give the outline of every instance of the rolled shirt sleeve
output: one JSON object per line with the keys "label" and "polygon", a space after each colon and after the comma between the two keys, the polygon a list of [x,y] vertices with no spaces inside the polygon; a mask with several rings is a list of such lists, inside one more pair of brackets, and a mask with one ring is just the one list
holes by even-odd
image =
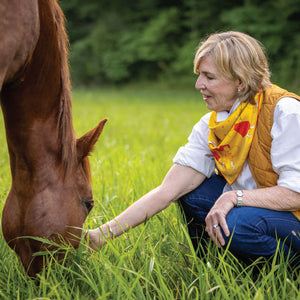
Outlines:
{"label": "rolled shirt sleeve", "polygon": [[209,129],[208,124],[211,113],[208,113],[195,125],[188,139],[188,143],[184,146],[180,147],[178,151],[173,160],[173,162],[181,165],[190,167],[205,175],[206,177],[210,177],[213,173],[215,168],[215,163],[214,158],[208,146],[207,140],[208,142]]}
{"label": "rolled shirt sleeve", "polygon": [[277,102],[274,112],[274,119],[271,134],[273,139],[271,147],[271,157],[273,169],[279,176],[277,184],[279,185],[300,193],[300,102],[292,98],[283,98]]}

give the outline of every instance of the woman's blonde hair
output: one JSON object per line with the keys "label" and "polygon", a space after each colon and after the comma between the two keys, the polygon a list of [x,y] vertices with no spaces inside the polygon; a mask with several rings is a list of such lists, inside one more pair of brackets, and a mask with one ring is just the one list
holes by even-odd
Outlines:
{"label": "woman's blonde hair", "polygon": [[199,65],[202,59],[208,55],[212,57],[219,71],[224,78],[231,80],[239,80],[243,83],[244,87],[238,94],[241,101],[247,100],[254,101],[254,97],[261,87],[264,90],[271,85],[270,78],[270,73],[267,59],[263,47],[260,42],[248,35],[240,32],[228,31],[229,32],[216,33],[211,35],[198,46],[194,61],[194,72],[199,75]]}

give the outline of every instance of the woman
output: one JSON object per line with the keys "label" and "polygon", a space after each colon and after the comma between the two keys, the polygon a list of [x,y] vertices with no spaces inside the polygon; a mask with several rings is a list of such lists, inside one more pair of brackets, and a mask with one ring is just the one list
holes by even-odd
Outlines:
{"label": "woman", "polygon": [[200,44],[195,56],[194,65],[194,72],[198,74],[196,89],[200,91],[208,109],[212,112],[204,116],[194,127],[187,144],[179,149],[174,159],[174,164],[168,172],[161,185],[142,197],[114,219],[98,228],[89,231],[89,237],[93,248],[103,245],[105,239],[115,237],[145,221],[168,206],[179,198],[188,223],[190,234],[197,246],[197,238],[203,235],[203,229],[218,247],[229,245],[231,252],[245,260],[274,254],[277,248],[278,240],[286,256],[292,257],[300,253],[300,141],[299,137],[300,127],[300,97],[271,84],[268,65],[263,49],[257,40],[243,33],[237,32],[224,32],[212,35]]}

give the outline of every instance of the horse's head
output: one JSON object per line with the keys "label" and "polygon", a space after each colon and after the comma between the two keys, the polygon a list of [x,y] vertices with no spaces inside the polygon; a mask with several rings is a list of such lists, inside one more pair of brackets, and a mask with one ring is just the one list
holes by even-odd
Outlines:
{"label": "horse's head", "polygon": [[[30,140],[30,145],[38,148],[30,148],[26,156],[30,162],[27,162],[28,166],[24,169],[24,164],[18,165],[19,160],[11,153],[13,183],[3,211],[2,226],[4,236],[9,245],[18,253],[25,268],[30,275],[34,275],[43,268],[43,257],[33,257],[34,253],[41,251],[41,244],[34,239],[23,237],[27,236],[47,238],[60,243],[61,239],[77,248],[80,242],[83,224],[94,203],[91,188],[91,179],[88,155],[92,150],[100,135],[107,120],[103,119],[95,128],[76,140],[76,146],[66,166],[58,156],[56,148],[52,148],[54,144],[50,134],[41,133],[37,136],[37,131],[33,132],[34,140]],[[26,137],[27,143],[30,138]],[[24,148],[21,153],[25,152]]]}

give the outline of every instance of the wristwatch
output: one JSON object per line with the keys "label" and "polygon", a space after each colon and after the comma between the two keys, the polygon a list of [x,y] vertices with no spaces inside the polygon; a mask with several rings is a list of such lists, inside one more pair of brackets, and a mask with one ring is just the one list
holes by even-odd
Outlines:
{"label": "wristwatch", "polygon": [[237,196],[237,205],[235,206],[240,207],[242,206],[243,198],[243,192],[242,190],[239,190],[235,191],[235,192]]}

